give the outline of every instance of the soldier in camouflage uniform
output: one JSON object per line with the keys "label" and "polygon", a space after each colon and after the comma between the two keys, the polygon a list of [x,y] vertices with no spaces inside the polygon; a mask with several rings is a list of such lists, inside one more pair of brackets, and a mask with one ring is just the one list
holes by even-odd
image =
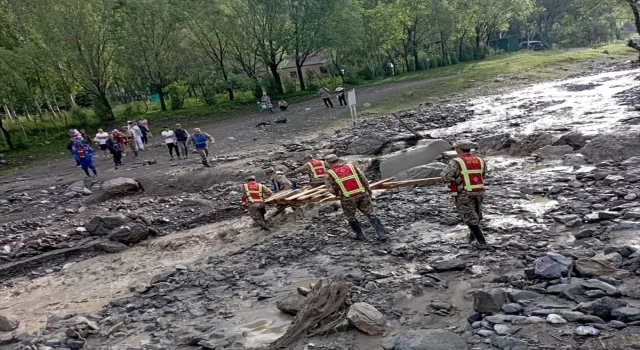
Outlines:
{"label": "soldier in camouflage uniform", "polygon": [[482,205],[484,197],[484,177],[486,173],[486,166],[483,159],[475,155],[471,154],[471,150],[477,148],[477,144],[471,141],[461,141],[456,143],[455,147],[458,157],[452,159],[442,171],[441,176],[446,182],[450,182],[451,188],[451,194],[455,201],[456,208],[464,223],[468,225],[470,232],[469,239],[470,243],[477,239],[478,248],[484,249],[487,248],[485,237],[479,225],[482,218]]}
{"label": "soldier in camouflage uniform", "polygon": [[[355,165],[342,163],[337,156],[332,154],[326,157],[326,162],[329,168],[328,174],[324,179],[327,190],[331,193],[340,198],[342,210],[348,221],[358,240],[364,240],[364,235],[360,223],[356,217],[356,212],[359,211],[370,220],[380,241],[387,241],[387,236],[386,231],[379,218],[375,215],[371,198],[371,192],[368,181],[360,169],[358,169]],[[340,185],[339,181],[344,181],[348,179],[349,175],[356,175],[358,181],[357,188],[347,188],[344,184]],[[348,171],[345,177],[341,177],[339,169],[343,169],[346,167],[354,170],[355,174]],[[347,196],[344,191],[351,193]]]}
{"label": "soldier in camouflage uniform", "polygon": [[[242,205],[247,208],[249,216],[253,219],[255,224],[261,228],[266,231],[270,231],[269,226],[265,218],[266,212],[266,206],[264,201],[260,202],[252,202],[250,198],[252,194],[247,193],[247,189],[244,184],[241,189],[241,193],[243,193],[242,200]],[[266,199],[274,193],[267,187],[263,185],[259,184],[261,193],[262,200]],[[248,176],[246,180],[247,184],[256,183],[256,178],[253,176]]]}
{"label": "soldier in camouflage uniform", "polygon": [[[286,174],[288,176],[293,176],[300,173],[303,173],[309,176],[309,184],[312,188],[321,186],[325,183],[324,179],[324,175],[322,176],[317,176],[316,171],[315,171],[311,162],[315,160],[311,154],[306,154],[304,160],[304,164],[298,168]],[[324,164],[324,168],[327,169],[328,167],[325,161]]]}
{"label": "soldier in camouflage uniform", "polygon": [[[273,168],[269,168],[265,171],[265,175],[268,177],[272,184],[273,191],[277,193],[277,192],[285,190],[293,189],[293,184],[285,175],[282,171],[277,171]],[[274,213],[272,217],[274,217],[280,214],[285,211],[288,205],[276,205],[277,211]]]}

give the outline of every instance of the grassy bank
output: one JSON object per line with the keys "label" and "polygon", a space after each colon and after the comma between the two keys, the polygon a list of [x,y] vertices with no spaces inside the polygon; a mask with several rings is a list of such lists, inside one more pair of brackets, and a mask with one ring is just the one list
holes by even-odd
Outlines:
{"label": "grassy bank", "polygon": [[[600,47],[596,49],[583,49],[570,51],[522,52],[511,54],[491,56],[484,60],[419,71],[364,82],[357,87],[367,87],[385,84],[404,83],[379,98],[368,108],[359,107],[360,116],[376,116],[416,107],[420,102],[436,103],[441,101],[494,93],[510,88],[539,81],[559,79],[581,71],[585,62],[615,59],[636,59],[636,52],[628,48],[623,44],[614,44]],[[123,106],[118,106],[115,111],[121,124],[132,116],[145,115],[149,121],[153,132],[158,133],[163,125],[172,125],[179,121],[187,128],[209,124],[224,119],[255,113],[256,109],[255,100],[247,99],[246,103],[222,101],[214,106],[205,105],[197,101],[187,103],[188,108],[184,110],[160,112],[156,105],[145,111],[125,111]],[[69,156],[65,148],[66,139],[65,132],[66,128],[58,126],[58,134],[44,128],[30,137],[28,144],[18,144],[16,151],[2,151],[8,164],[0,167],[0,173],[5,173],[13,169],[26,167],[36,162],[47,159],[55,159]],[[302,102],[315,97],[315,91],[306,91],[287,96],[287,101],[291,104]],[[16,134],[23,132],[14,125],[12,132]],[[96,130],[87,130],[90,134],[94,134]]]}

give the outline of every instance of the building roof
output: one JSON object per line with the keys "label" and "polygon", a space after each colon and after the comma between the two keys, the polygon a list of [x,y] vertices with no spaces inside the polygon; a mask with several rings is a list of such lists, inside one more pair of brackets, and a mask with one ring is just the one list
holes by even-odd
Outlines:
{"label": "building roof", "polygon": [[[326,55],[320,54],[310,54],[307,58],[303,65],[303,66],[319,65],[323,65],[329,63],[329,59]],[[295,59],[294,57],[291,57],[286,60],[283,63],[280,67],[281,69],[296,68]]]}

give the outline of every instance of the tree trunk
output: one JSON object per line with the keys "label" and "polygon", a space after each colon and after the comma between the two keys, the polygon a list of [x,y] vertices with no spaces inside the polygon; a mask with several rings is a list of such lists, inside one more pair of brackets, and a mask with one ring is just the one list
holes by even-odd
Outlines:
{"label": "tree trunk", "polygon": [[116,119],[110,104],[106,91],[99,91],[94,94],[94,99],[93,103],[95,112],[98,117],[100,122],[103,124],[111,125],[116,123]]}
{"label": "tree trunk", "polygon": [[156,93],[160,94],[159,95],[161,106],[161,111],[167,111],[166,103],[164,94],[163,90],[163,86],[158,84],[157,86],[156,84]]}
{"label": "tree trunk", "polygon": [[635,0],[628,0],[632,11],[634,16],[634,20],[636,27],[637,32],[640,34],[640,10],[638,9],[638,5],[633,1]]}
{"label": "tree trunk", "polygon": [[303,66],[305,60],[304,60],[300,57],[298,52],[296,52],[295,61],[296,65],[296,69],[299,81],[300,87],[302,91],[306,90],[306,87],[304,78],[302,70],[302,66]]}
{"label": "tree trunk", "polygon": [[229,96],[229,100],[232,101],[234,100],[234,93],[232,88],[228,88],[227,91]]}
{"label": "tree trunk", "polygon": [[463,61],[462,52],[464,40],[467,30],[465,29],[460,39],[458,47],[459,51],[458,56],[459,63]]}
{"label": "tree trunk", "polygon": [[481,36],[481,31],[479,27],[476,27],[475,30],[476,35],[475,38],[476,44],[476,48],[478,49],[480,48]]}
{"label": "tree trunk", "polygon": [[268,64],[274,79],[276,91],[279,95],[283,94],[283,90],[282,85],[281,78],[278,71],[278,65],[279,64],[275,63],[275,58]]}
{"label": "tree trunk", "polygon": [[[11,140],[11,137],[8,131],[4,127],[2,119],[0,117],[0,131],[2,132],[5,141],[10,150],[14,150],[15,149],[13,144]],[[7,110],[5,105],[5,111]]]}
{"label": "tree trunk", "polygon": [[447,60],[448,63],[448,59],[446,51],[446,43],[445,41],[443,32],[440,33],[441,38],[440,43],[441,41],[441,51],[443,59]]}

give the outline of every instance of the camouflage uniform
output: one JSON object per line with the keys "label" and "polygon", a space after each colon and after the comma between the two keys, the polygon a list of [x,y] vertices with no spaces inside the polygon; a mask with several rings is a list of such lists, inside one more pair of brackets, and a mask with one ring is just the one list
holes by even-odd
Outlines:
{"label": "camouflage uniform", "polygon": [[[247,207],[249,216],[257,223],[262,221],[266,221],[265,219],[266,211],[266,207],[265,203],[252,203],[247,199]],[[274,193],[267,187],[263,185],[263,198],[266,199]],[[240,192],[246,197],[245,189],[244,184],[241,188]]]}
{"label": "camouflage uniform", "polygon": [[[482,219],[482,205],[484,197],[484,191],[474,192],[465,191],[458,163],[454,160],[450,160],[446,167],[443,170],[440,176],[447,182],[451,181],[455,181],[457,185],[458,196],[454,197],[456,208],[464,223],[470,225],[478,225]],[[486,164],[485,166],[485,174],[486,172]]]}
{"label": "camouflage uniform", "polygon": [[[282,171],[275,171],[270,175],[269,179],[274,187],[274,191],[277,192],[285,190],[291,189],[293,185],[291,181],[286,177]],[[279,215],[280,213],[284,212],[289,205],[276,205],[276,212],[273,216]],[[268,169],[272,171],[272,168]]]}
{"label": "camouflage uniform", "polygon": [[136,143],[135,136],[132,129],[131,128],[127,128],[124,134],[126,138],[129,149],[133,152],[135,157],[138,157],[138,147]]}
{"label": "camouflage uniform", "polygon": [[[306,174],[309,178],[309,185],[313,188],[318,187],[326,183],[325,182],[324,178],[315,178],[315,172],[312,166],[309,162],[305,162],[303,165],[287,174],[288,176],[292,176],[296,174],[302,173]],[[328,164],[324,163],[325,168],[328,169]]]}

